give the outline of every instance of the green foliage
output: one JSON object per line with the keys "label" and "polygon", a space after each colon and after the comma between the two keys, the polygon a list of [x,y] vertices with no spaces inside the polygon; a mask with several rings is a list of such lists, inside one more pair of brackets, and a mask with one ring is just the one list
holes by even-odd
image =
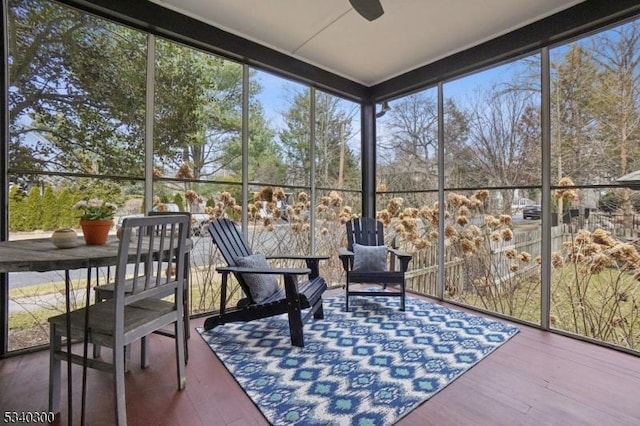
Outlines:
{"label": "green foliage", "polygon": [[25,197],[17,186],[11,188],[9,198],[9,230],[13,232],[41,230],[50,231],[60,228],[77,227],[79,222],[80,211],[72,209],[78,200],[96,198],[105,200],[119,200],[120,196],[115,193],[115,186],[103,183],[97,183],[90,189],[86,188],[86,184],[82,182],[57,190],[51,186],[45,186],[42,196],[39,187],[33,187]]}
{"label": "green foliage", "polygon": [[77,212],[69,207],[74,205],[76,197],[66,188],[63,188],[57,195],[56,205],[57,203],[57,222],[54,226],[54,228],[71,228],[77,226],[78,223]]}
{"label": "green foliage", "polygon": [[41,200],[42,202],[40,206],[42,210],[42,221],[41,223],[42,229],[48,230],[51,229],[56,229],[60,214],[60,210],[61,206],[57,202],[57,197],[50,185],[45,188],[44,194]]}
{"label": "green foliage", "polygon": [[181,194],[180,193],[176,193],[173,198],[173,203],[175,203],[178,207],[181,212],[185,211],[184,200]]}
{"label": "green foliage", "polygon": [[[37,171],[45,169],[83,173],[140,177],[144,176],[144,150],[147,42],[145,33],[48,1],[11,1],[8,16],[8,28],[12,60],[9,67],[9,79],[16,88],[10,92],[9,106],[12,130],[9,153],[10,168]],[[186,163],[191,164],[194,179],[203,179],[223,169],[240,171],[238,155],[241,137],[243,67],[238,63],[160,38],[156,42],[154,153],[169,172]],[[250,102],[250,126],[253,161],[265,163],[251,168],[279,182],[285,175],[281,159],[259,103]],[[252,98],[260,89],[255,79],[251,79],[249,91]],[[37,134],[38,144],[25,144],[25,136]]]}
{"label": "green foliage", "polygon": [[15,231],[23,231],[27,229],[26,218],[26,212],[27,212],[25,199],[27,199],[19,186],[15,185],[10,188],[9,195],[9,210],[8,208],[9,218],[10,230]]}
{"label": "green foliage", "polygon": [[[316,167],[316,182],[319,187],[348,187],[359,188],[359,168],[356,156],[352,151],[347,142],[354,136],[355,130],[351,128],[352,116],[340,99],[334,96],[321,92],[316,92],[316,120],[315,159],[310,159],[310,134],[309,130],[310,110],[310,97],[308,89],[293,93],[289,109],[283,114],[287,127],[279,132],[279,137],[282,143],[282,153],[287,163],[287,183],[293,183],[306,186],[310,184],[310,168],[311,160],[315,161]],[[340,182],[340,172],[344,182]],[[341,168],[340,158],[344,160]]]}
{"label": "green foliage", "polygon": [[25,225],[29,230],[36,229],[42,229],[42,219],[44,214],[44,210],[42,207],[42,197],[39,188],[33,187],[29,192],[27,199],[25,200],[26,206],[26,212],[25,214],[26,218]]}
{"label": "green foliage", "polygon": [[[9,102],[12,131],[9,158],[11,167],[25,165],[27,170],[38,170],[52,167],[85,173],[119,174],[123,171],[142,177],[143,157],[139,155],[143,146],[145,72],[146,62],[146,38],[144,34],[49,1],[33,2],[11,2],[8,27],[9,37],[14,43],[11,50],[10,81],[16,86]],[[25,146],[17,138],[30,132],[37,133],[38,143]]]}

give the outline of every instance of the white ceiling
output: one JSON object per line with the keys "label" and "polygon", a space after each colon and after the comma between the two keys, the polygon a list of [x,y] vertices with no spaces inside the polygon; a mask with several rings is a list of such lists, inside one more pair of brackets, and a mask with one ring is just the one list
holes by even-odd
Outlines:
{"label": "white ceiling", "polygon": [[372,22],[365,20],[351,6],[348,0],[150,0],[155,3],[197,19],[367,86],[373,85],[479,44],[577,4],[584,0],[382,0],[385,15]]}

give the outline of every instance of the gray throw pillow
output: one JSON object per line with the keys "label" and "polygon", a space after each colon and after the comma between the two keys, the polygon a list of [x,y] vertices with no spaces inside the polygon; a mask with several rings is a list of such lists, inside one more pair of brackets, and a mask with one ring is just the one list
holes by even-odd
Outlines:
{"label": "gray throw pillow", "polygon": [[[251,296],[256,303],[260,303],[278,291],[277,275],[265,274],[243,274],[244,279],[251,292]],[[249,256],[236,258],[236,262],[237,266],[241,267],[261,269],[266,269],[270,268],[265,256],[262,252]]]}
{"label": "gray throw pillow", "polygon": [[387,246],[369,246],[357,244],[353,244],[354,259],[353,270],[370,271],[386,271],[387,257]]}

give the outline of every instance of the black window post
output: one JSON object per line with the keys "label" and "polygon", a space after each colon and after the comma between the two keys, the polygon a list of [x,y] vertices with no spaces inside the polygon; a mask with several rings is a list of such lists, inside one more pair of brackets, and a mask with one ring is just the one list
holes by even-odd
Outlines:
{"label": "black window post", "polygon": [[362,217],[375,217],[376,193],[376,123],[375,112],[376,104],[372,101],[366,101],[361,104],[361,145],[362,177]]}

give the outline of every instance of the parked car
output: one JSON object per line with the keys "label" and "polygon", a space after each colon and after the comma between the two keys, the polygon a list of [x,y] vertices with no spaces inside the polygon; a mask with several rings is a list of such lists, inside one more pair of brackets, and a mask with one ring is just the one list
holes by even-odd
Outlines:
{"label": "parked car", "polygon": [[[279,219],[286,222],[289,220],[287,206],[288,208],[288,204],[286,200],[277,200],[276,207],[280,210],[280,214]],[[259,211],[261,218],[273,218],[273,214],[268,210],[267,201],[261,201],[262,206]]]}
{"label": "parked car", "polygon": [[541,217],[541,206],[539,205],[526,205],[523,209],[523,219],[540,219]]}

